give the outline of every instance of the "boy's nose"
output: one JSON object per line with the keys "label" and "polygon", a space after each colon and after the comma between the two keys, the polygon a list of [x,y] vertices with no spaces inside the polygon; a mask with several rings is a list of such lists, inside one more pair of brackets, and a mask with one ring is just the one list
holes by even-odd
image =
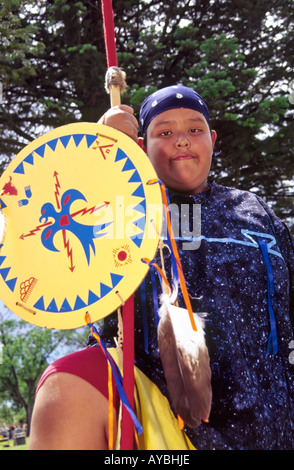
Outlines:
{"label": "boy's nose", "polygon": [[185,133],[182,133],[178,135],[176,139],[176,146],[179,148],[183,147],[184,148],[188,148],[190,145],[190,141],[188,137]]}

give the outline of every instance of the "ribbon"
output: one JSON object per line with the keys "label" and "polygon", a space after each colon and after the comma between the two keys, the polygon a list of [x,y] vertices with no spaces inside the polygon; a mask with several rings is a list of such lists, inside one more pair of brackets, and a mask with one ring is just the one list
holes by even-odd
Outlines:
{"label": "ribbon", "polygon": [[125,392],[123,385],[123,379],[121,374],[115,362],[105,346],[95,326],[91,321],[89,313],[85,313],[85,320],[87,324],[90,328],[94,338],[96,339],[99,345],[102,349],[109,364],[111,368],[112,373],[115,380],[116,385],[121,401],[131,417],[134,425],[138,434],[140,434],[143,432],[143,428],[136,416],[130,404]]}
{"label": "ribbon", "polygon": [[271,345],[272,343],[273,354],[276,354],[278,350],[277,335],[276,323],[275,319],[274,310],[274,301],[275,293],[274,282],[274,278],[270,262],[268,253],[268,249],[266,241],[261,238],[258,238],[258,242],[265,262],[267,273],[267,280],[268,302],[268,308],[270,320],[270,325],[271,329],[268,341],[267,349],[266,354],[269,355]]}
{"label": "ribbon", "polygon": [[159,267],[157,263],[154,262],[154,260],[150,260],[147,258],[142,258],[142,262],[146,263],[147,264],[151,267],[152,266],[156,268],[160,275],[162,280],[163,281],[170,292],[171,294],[171,290],[170,285],[164,273],[160,267]]}
{"label": "ribbon", "polygon": [[155,273],[156,272],[153,268],[152,270],[151,268],[150,273],[152,287],[153,301],[154,306],[155,314],[156,325],[158,326],[159,321],[158,310],[159,309],[158,296],[156,280]]}
{"label": "ribbon", "polygon": [[194,331],[198,331],[196,325],[190,300],[182,267],[176,243],[173,233],[170,215],[169,208],[167,188],[159,179],[154,180],[150,180],[147,184],[152,184],[159,183],[160,185],[165,213],[166,222],[167,226],[167,235],[168,243],[170,247],[175,260],[173,267],[175,271],[174,276],[179,279],[179,281],[184,300],[189,316],[192,328]]}
{"label": "ribbon", "polygon": [[[134,409],[134,390],[135,386],[134,377],[134,294],[125,303],[122,308],[123,318],[123,385],[128,403],[132,410]],[[133,450],[134,427],[132,420],[132,415],[127,408],[122,408],[122,417],[121,450]]]}
{"label": "ribbon", "polygon": [[113,424],[114,420],[113,409],[114,409],[113,402],[113,397],[112,376],[112,372],[111,367],[109,361],[107,361],[108,371],[108,394],[109,400],[108,398],[109,420],[109,431],[108,444],[109,450],[113,450],[114,448],[114,429]]}

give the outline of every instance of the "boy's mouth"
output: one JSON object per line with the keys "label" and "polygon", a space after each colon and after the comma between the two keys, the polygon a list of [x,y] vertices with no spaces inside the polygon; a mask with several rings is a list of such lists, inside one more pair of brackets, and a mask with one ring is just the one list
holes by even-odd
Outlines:
{"label": "boy's mouth", "polygon": [[181,154],[183,155],[179,155],[173,158],[172,160],[175,161],[187,160],[196,158],[196,157],[190,154]]}

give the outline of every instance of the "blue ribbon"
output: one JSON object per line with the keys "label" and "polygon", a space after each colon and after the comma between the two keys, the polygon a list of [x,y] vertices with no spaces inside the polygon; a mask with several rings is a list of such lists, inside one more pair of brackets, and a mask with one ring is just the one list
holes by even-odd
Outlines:
{"label": "blue ribbon", "polygon": [[101,346],[104,352],[111,367],[113,375],[114,376],[118,392],[121,400],[124,405],[129,413],[133,421],[137,431],[139,435],[143,432],[143,428],[132,409],[123,388],[123,379],[121,374],[111,355],[109,353],[104,345],[100,336],[96,328],[93,323],[87,323],[90,328],[93,328],[94,333],[98,335],[101,343]]}
{"label": "blue ribbon", "polygon": [[268,341],[267,350],[266,354],[269,355],[271,344],[273,349],[273,354],[276,354],[278,350],[277,334],[276,323],[274,312],[274,301],[275,293],[274,282],[274,278],[270,262],[268,253],[268,249],[266,241],[261,238],[258,238],[258,242],[264,259],[267,271],[267,279],[268,301],[268,309],[269,313],[271,330]]}
{"label": "blue ribbon", "polygon": [[[147,314],[146,293],[146,288],[145,277],[140,286],[141,305],[142,319],[143,328],[144,344],[144,349],[146,354],[149,354],[149,337],[148,318]],[[150,268],[150,275],[151,281],[154,310],[156,326],[158,327],[159,322],[159,318],[158,311],[159,307],[157,287],[156,280],[156,270],[151,261],[149,264]]]}
{"label": "blue ribbon", "polygon": [[[156,261],[152,260],[147,264],[150,268],[150,273],[152,289],[154,307],[156,324],[158,326],[159,321],[158,310],[159,306],[158,301],[158,295],[156,282],[155,273],[157,271],[153,264]],[[141,285],[141,303],[143,304],[144,300],[146,300],[145,284],[145,280],[144,279]],[[143,320],[143,325],[145,324],[147,329],[148,329],[147,315],[147,309],[145,312],[146,301],[145,303],[145,307],[144,305],[142,306]],[[162,287],[162,281],[159,275],[159,279]],[[144,318],[146,315],[146,323],[145,323]],[[146,261],[142,259],[142,262],[146,263]],[[143,283],[143,288],[142,286]],[[143,300],[142,298],[143,295]]]}
{"label": "blue ribbon", "polygon": [[152,287],[153,299],[154,309],[155,315],[155,319],[157,327],[158,327],[159,321],[159,317],[158,313],[159,307],[158,298],[158,294],[156,280],[156,272],[157,272],[153,266],[151,266],[150,273]]}

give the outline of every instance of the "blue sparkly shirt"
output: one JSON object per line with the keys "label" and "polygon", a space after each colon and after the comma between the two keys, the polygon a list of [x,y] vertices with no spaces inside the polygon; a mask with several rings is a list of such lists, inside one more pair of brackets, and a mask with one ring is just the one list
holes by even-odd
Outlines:
{"label": "blue sparkly shirt", "polygon": [[[293,337],[294,299],[294,245],[287,228],[262,200],[252,193],[221,186],[213,182],[208,191],[196,195],[184,196],[170,193],[170,205],[179,208],[180,227],[176,234],[181,260],[194,312],[206,312],[206,340],[211,360],[213,400],[209,423],[203,423],[197,429],[186,428],[185,431],[197,449],[265,449],[294,449],[294,366],[291,362],[289,345]],[[151,270],[136,295],[135,340],[135,363],[159,388],[169,398],[157,344],[157,302],[161,289],[157,274]],[[108,316],[100,333],[104,341],[116,335],[116,317]],[[165,249],[165,268],[170,271],[170,253]],[[201,214],[201,225],[195,222]],[[180,304],[185,305],[180,297]]]}

